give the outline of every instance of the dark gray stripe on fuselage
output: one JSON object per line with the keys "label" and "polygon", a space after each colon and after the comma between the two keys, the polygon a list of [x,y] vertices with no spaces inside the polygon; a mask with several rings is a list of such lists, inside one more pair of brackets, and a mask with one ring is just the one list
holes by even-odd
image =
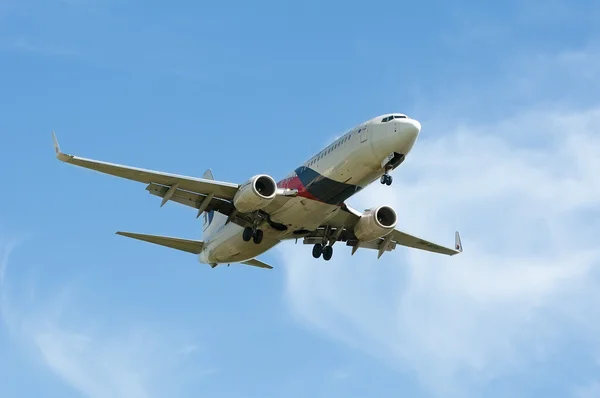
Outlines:
{"label": "dark gray stripe on fuselage", "polygon": [[320,201],[328,204],[337,205],[343,202],[356,193],[360,191],[362,187],[333,180],[322,175],[314,170],[304,166],[303,166],[296,169],[295,171],[299,179],[309,194],[313,196]]}

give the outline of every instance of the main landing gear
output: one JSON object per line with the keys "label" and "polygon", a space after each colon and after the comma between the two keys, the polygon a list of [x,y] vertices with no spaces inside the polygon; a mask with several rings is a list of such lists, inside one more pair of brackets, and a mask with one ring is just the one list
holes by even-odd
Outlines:
{"label": "main landing gear", "polygon": [[312,253],[314,258],[319,258],[322,254],[323,256],[323,260],[328,261],[332,258],[333,254],[333,246],[329,245],[324,246],[323,244],[319,243],[318,243],[314,245]]}
{"label": "main landing gear", "polygon": [[334,233],[329,225],[324,230],[321,243],[316,243],[313,247],[312,254],[314,258],[320,258],[322,254],[324,260],[327,261],[331,260],[333,253],[333,246],[335,242],[339,240],[344,228],[337,228]]}
{"label": "main landing gear", "polygon": [[244,241],[248,242],[252,239],[255,244],[259,244],[262,242],[263,236],[263,231],[259,229],[250,227],[245,227],[243,232],[243,236],[242,236]]}

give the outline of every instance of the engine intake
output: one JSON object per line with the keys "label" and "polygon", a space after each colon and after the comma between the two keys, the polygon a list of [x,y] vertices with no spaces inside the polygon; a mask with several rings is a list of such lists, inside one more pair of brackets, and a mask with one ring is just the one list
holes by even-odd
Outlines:
{"label": "engine intake", "polygon": [[397,216],[394,210],[388,206],[381,206],[376,208],[372,208],[365,211],[356,224],[354,228],[354,235],[361,241],[371,241],[387,235],[395,228],[397,220]]}
{"label": "engine intake", "polygon": [[254,176],[245,183],[241,185],[233,199],[233,203],[237,210],[242,213],[246,213],[259,210],[269,205],[276,195],[277,185],[274,179],[267,175],[262,174]]}

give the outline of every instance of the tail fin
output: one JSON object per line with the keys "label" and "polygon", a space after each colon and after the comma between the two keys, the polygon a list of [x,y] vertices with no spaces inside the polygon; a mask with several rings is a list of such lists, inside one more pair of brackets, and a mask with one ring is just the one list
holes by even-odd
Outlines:
{"label": "tail fin", "polygon": [[212,180],[214,180],[214,177],[211,169],[207,169],[203,175],[202,178]]}
{"label": "tail fin", "polygon": [[[213,232],[218,229],[226,223],[227,217],[223,214],[215,212],[212,208],[204,213],[203,234],[204,239],[207,240]],[[214,176],[211,169],[207,169],[203,175],[202,178],[210,180],[214,180]]]}

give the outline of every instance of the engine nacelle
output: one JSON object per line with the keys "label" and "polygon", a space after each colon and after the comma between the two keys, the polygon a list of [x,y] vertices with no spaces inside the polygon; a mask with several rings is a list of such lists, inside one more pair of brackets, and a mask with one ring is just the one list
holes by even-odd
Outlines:
{"label": "engine nacelle", "polygon": [[356,224],[354,228],[354,233],[359,240],[367,242],[385,236],[391,232],[396,227],[397,217],[395,212],[390,206],[381,206],[376,208],[372,208],[365,211]]}
{"label": "engine nacelle", "polygon": [[276,197],[277,185],[274,179],[267,175],[262,174],[254,176],[245,183],[241,185],[233,199],[233,203],[236,209],[241,213],[246,213],[259,210],[267,206]]}

